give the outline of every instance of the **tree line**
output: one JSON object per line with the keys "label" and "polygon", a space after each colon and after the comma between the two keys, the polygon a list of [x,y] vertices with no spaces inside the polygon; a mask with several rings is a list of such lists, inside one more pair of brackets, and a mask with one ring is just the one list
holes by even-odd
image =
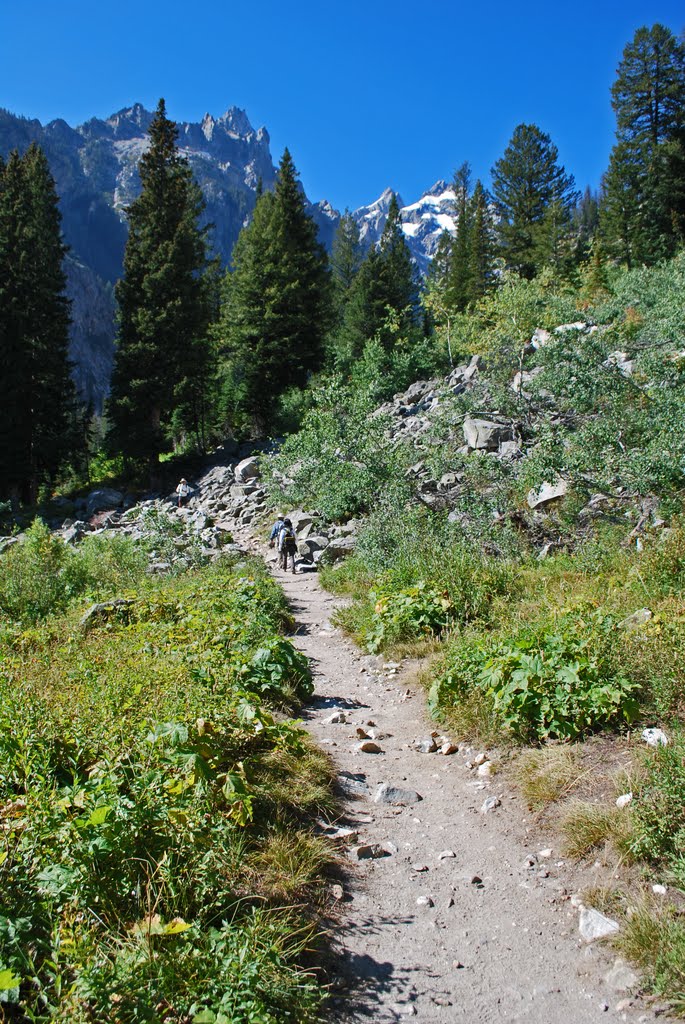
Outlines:
{"label": "tree line", "polygon": [[[150,145],[140,161],[141,194],[128,208],[129,233],[122,277],[115,288],[119,314],[116,356],[108,405],[106,445],[132,468],[147,468],[154,479],[161,454],[176,449],[202,449],[226,435],[257,436],[283,427],[298,413],[309,378],[323,370],[346,378],[362,364],[383,387],[435,367],[434,331],[452,318],[469,310],[511,273],[529,281],[542,273],[573,283],[583,266],[600,276],[607,261],[629,266],[651,265],[674,254],[685,241],[685,45],[659,24],[639,29],[625,49],[611,93],[616,120],[616,140],[599,193],[579,193],[550,136],[533,124],[519,124],[491,173],[491,188],[472,180],[468,162],[458,168],[453,182],[456,230],[442,236],[426,283],[419,284],[405,240],[398,204],[393,196],[379,244],[363,248],[353,215],[343,214],[329,257],[319,242],[290,153],[284,152],[273,191],[258,190],[253,216],[236,243],[230,268],[222,276],[200,222],[204,201],[187,162],[177,151],[177,130],[161,100],[149,130]],[[64,297],[64,255],[54,186],[43,154],[35,146],[22,158],[14,153],[0,169],[0,342],[11,398],[0,412],[0,496],[32,497],[78,449],[80,438],[67,357],[68,306]]]}

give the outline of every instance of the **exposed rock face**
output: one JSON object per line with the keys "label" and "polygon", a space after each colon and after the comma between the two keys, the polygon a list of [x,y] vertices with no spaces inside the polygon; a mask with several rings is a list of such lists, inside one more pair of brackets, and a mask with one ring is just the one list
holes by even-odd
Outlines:
{"label": "exposed rock face", "polygon": [[[115,331],[112,286],[121,275],[127,228],[124,211],[141,190],[137,164],[148,145],[147,133],[153,114],[138,103],[103,120],[93,118],[74,130],[61,119],[45,124],[0,111],[0,155],[6,157],[13,148],[23,152],[35,141],[46,153],[60,198],[64,237],[71,251],[67,263],[69,297],[72,302],[72,332],[71,357],[75,364],[75,380],[82,395],[100,409],[109,388]],[[238,234],[253,212],[258,181],[267,189],[274,185],[276,171],[271,157],[269,135],[265,128],[253,129],[245,112],[233,106],[218,119],[206,114],[200,123],[179,123],[178,140],[180,151],[189,161],[206,201],[203,223],[211,224],[210,243],[227,266]],[[321,241],[329,248],[339,217],[328,203],[308,204],[308,208],[319,228]]]}
{"label": "exposed rock face", "polygon": [[[454,233],[457,224],[454,207],[454,191],[445,181],[439,180],[415,202],[409,205],[404,205],[401,197],[397,194],[403,233],[420,275],[426,273],[436,249],[441,235],[444,230]],[[359,226],[361,243],[366,247],[379,241],[384,229],[393,192],[388,187],[375,202],[354,211],[353,215]]]}

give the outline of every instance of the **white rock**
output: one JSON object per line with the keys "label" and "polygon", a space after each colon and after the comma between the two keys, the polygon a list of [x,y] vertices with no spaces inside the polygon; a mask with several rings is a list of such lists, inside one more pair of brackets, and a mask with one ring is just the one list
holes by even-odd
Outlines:
{"label": "white rock", "polygon": [[626,807],[632,802],[633,796],[632,792],[630,792],[619,796],[616,800],[616,805],[620,810]]}
{"label": "white rock", "polygon": [[494,775],[494,767],[490,761],[486,761],[480,765],[477,770],[477,774],[482,777],[488,777]]}
{"label": "white rock", "polygon": [[550,858],[553,853],[553,848],[546,848],[538,852],[538,857],[543,858]]}
{"label": "white rock", "polygon": [[497,797],[490,797],[486,799],[481,807],[481,813],[485,814],[495,809],[501,805],[501,800]]}
{"label": "white rock", "polygon": [[668,745],[669,741],[665,733],[659,728],[645,728],[642,733],[642,739],[651,747],[655,747]]}
{"label": "white rock", "polygon": [[652,884],[652,890],[656,895],[665,896],[667,893],[667,887],[661,884]]}
{"label": "white rock", "polygon": [[559,476],[556,480],[543,483],[538,489],[532,488],[527,495],[527,503],[531,509],[536,509],[565,496],[568,490],[568,483]]}
{"label": "white rock", "polygon": [[451,859],[457,857],[454,851],[450,849],[447,849],[440,852],[437,857],[438,860]]}
{"label": "white rock", "polygon": [[580,911],[579,930],[583,939],[588,943],[613,935],[619,932],[620,928],[619,924],[592,908],[583,907]]}

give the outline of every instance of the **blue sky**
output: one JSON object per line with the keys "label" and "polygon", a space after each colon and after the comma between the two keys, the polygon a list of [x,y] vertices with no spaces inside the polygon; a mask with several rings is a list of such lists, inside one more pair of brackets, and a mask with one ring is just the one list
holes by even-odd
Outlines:
{"label": "blue sky", "polygon": [[175,0],[119,0],[115,5],[79,0],[0,0],[0,106],[44,122],[60,116],[74,126],[93,116],[104,117],[138,100],[151,109],[163,95],[171,118],[198,121],[206,111],[217,116],[233,104],[245,108],[254,127],[267,126],[276,163],[287,144],[311,199],[328,198],[339,210],[372,201],[389,185],[409,204],[439,178],[448,178],[465,159],[485,181],[518,122],[533,122],[552,136],[566,169],[575,175],[578,186],[597,185],[608,160],[614,128],[609,92],[622,51],[638,26],[661,21],[679,35],[685,28],[683,0],[624,0],[619,4],[582,1],[562,6],[555,2],[421,3],[416,0],[326,0],[186,2]]}

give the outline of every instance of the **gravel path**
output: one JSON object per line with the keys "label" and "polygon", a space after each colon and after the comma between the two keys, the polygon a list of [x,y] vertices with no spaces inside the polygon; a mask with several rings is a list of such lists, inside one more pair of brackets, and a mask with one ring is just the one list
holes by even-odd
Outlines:
{"label": "gravel path", "polygon": [[[541,857],[545,843],[531,826],[527,809],[498,776],[482,777],[464,762],[476,759],[479,751],[463,749],[451,755],[420,753],[412,742],[428,738],[435,727],[425,716],[423,693],[412,685],[408,670],[362,654],[328,621],[337,601],[321,588],[315,573],[287,574],[275,569],[298,623],[293,643],[311,659],[316,689],[303,723],[318,744],[331,753],[340,776],[344,815],[337,824],[358,834],[345,853],[349,866],[338,916],[332,926],[336,949],[336,977],[329,1020],[338,1024],[399,1021],[411,1017],[438,1024],[516,1021],[528,1024],[588,1024],[602,1020],[652,1021],[655,1013],[619,985],[623,974],[610,950],[598,943],[585,945],[578,933],[578,911],[569,898],[580,884],[591,884],[593,877],[564,862],[557,850]],[[385,783],[415,791],[424,798],[418,803],[398,806],[374,802],[377,786]],[[382,858],[356,860],[355,847],[386,844]],[[374,736],[381,753],[360,752],[358,727]],[[483,803],[492,796],[502,802],[491,811],[482,813]]]}

